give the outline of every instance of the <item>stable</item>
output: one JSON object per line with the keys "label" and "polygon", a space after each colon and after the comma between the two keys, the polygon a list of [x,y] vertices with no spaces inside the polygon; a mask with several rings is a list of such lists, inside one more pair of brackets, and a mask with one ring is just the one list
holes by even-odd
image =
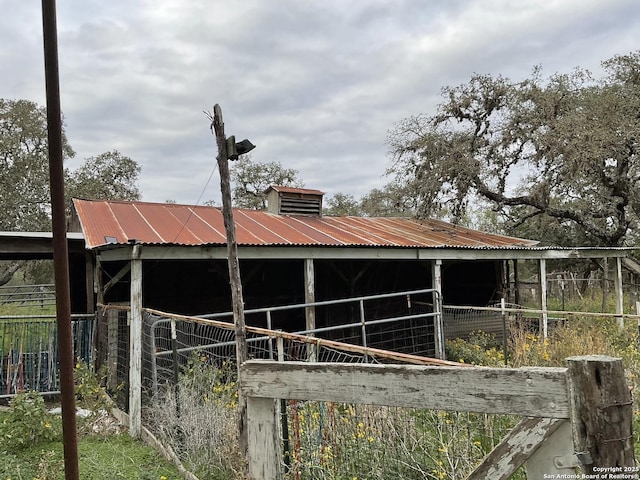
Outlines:
{"label": "stable", "polygon": [[[624,248],[557,248],[540,246],[534,241],[482,232],[433,219],[419,220],[407,218],[331,217],[322,215],[322,191],[274,186],[268,190],[268,211],[233,209],[246,309],[304,303],[429,288],[437,291],[441,301],[449,305],[485,306],[505,299],[517,301],[517,274],[519,261],[537,261],[540,273],[542,310],[546,310],[546,260],[574,258],[594,259],[615,258],[617,262],[618,312],[622,313],[622,286],[621,261],[629,250]],[[217,207],[141,202],[75,199],[70,231],[82,232],[88,254],[87,295],[95,291],[97,296],[87,304],[129,303],[174,313],[195,315],[231,311],[231,305],[225,231],[221,209]],[[273,327],[293,331],[318,328],[342,321],[350,313],[327,309],[300,317],[283,316],[274,320]]]}

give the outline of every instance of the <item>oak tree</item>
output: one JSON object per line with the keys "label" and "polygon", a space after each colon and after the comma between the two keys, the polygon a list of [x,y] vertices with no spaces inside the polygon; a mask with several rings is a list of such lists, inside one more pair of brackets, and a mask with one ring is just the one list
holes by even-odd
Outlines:
{"label": "oak tree", "polygon": [[529,78],[515,83],[502,76],[474,75],[467,84],[442,89],[444,100],[433,115],[417,115],[400,121],[387,137],[393,162],[389,170],[396,184],[404,186],[415,195],[418,216],[425,216],[444,211],[455,219],[461,218],[470,202],[477,198],[489,201],[513,232],[527,232],[548,243],[616,246],[630,243],[637,230],[640,214],[640,163],[638,157],[640,133],[640,51],[626,55],[620,55],[603,62],[605,76],[596,79],[587,71],[578,68],[569,74],[556,74],[544,79],[538,67]]}
{"label": "oak tree", "polygon": [[265,191],[271,186],[296,187],[304,187],[297,170],[285,167],[277,161],[262,163],[253,161],[251,155],[241,155],[238,160],[230,163],[230,172],[232,192],[232,202],[235,207],[262,210],[267,208]]}
{"label": "oak tree", "polygon": [[[51,230],[48,145],[46,109],[31,101],[0,99],[0,231],[47,231]],[[88,198],[135,200],[141,198],[137,184],[140,168],[136,162],[116,151],[110,151],[88,159],[76,170],[65,170],[66,196],[69,203],[72,196]],[[8,282],[19,269],[23,270],[32,281],[40,281],[46,268],[31,264],[26,270],[24,262],[9,261],[0,263],[0,285]],[[75,155],[67,140],[63,129],[63,161]]]}

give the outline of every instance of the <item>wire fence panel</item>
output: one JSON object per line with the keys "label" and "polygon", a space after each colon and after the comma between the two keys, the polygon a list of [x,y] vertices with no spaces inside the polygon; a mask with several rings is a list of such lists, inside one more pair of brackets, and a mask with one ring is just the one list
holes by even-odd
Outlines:
{"label": "wire fence panel", "polygon": [[0,286],[0,305],[16,305],[20,306],[29,305],[29,306],[38,305],[42,307],[47,306],[55,305],[55,290],[53,284],[44,284],[40,285],[22,285],[8,286],[6,285]]}
{"label": "wire fence panel", "polygon": [[[0,396],[13,395],[23,391],[54,392],[59,391],[59,376],[57,322],[55,316],[4,316],[0,317]],[[74,355],[77,361],[88,363],[92,362],[94,336],[96,323],[94,316],[82,316],[74,315],[72,319],[72,329],[74,349]]]}
{"label": "wire fence panel", "polygon": [[500,309],[490,310],[479,310],[472,308],[468,308],[443,306],[443,318],[444,334],[446,339],[460,338],[468,340],[472,333],[481,331],[486,333],[495,337],[496,341],[502,342],[508,334],[507,330],[508,324],[508,317],[506,313],[501,313]]}
{"label": "wire fence panel", "polygon": [[[356,478],[379,479],[397,478],[416,479],[463,479],[503,437],[518,420],[513,417],[466,413],[281,399],[280,401],[279,432],[282,464],[287,479],[349,479]],[[177,451],[186,465],[203,478],[225,470],[231,479],[242,465],[237,442],[237,383],[235,355],[219,355],[222,345],[217,348],[187,349],[178,354],[182,363],[177,384],[170,381],[174,370],[167,366],[159,376],[157,390],[148,403],[146,417],[152,430]],[[265,357],[271,354],[282,362],[314,357],[321,362],[359,363],[385,360],[367,355],[366,350],[355,352],[317,343],[313,339],[253,337],[255,344],[254,353]],[[156,323],[167,319],[156,318]]]}

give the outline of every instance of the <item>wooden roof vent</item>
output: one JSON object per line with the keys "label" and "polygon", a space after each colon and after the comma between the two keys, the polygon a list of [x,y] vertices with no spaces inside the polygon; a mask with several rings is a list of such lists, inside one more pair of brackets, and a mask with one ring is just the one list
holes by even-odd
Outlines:
{"label": "wooden roof vent", "polygon": [[272,186],[266,191],[267,197],[267,210],[272,213],[283,215],[293,215],[322,216],[322,200],[324,192],[317,190],[290,187]]}

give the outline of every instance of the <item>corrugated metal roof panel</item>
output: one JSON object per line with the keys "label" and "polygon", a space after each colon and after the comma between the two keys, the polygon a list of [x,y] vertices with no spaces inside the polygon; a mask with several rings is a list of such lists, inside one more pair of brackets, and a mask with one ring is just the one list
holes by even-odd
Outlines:
{"label": "corrugated metal roof panel", "polygon": [[[485,233],[437,220],[420,221],[405,218],[333,217],[320,217],[297,215],[278,215],[263,211],[236,209],[234,213],[238,245],[374,246],[395,247],[462,247],[471,248],[530,247],[536,245],[535,241]],[[87,248],[94,248],[107,243],[126,243],[134,238],[144,244],[208,245],[225,244],[226,238],[222,213],[219,207],[194,206],[171,204],[74,199],[74,204],[85,236]]]}
{"label": "corrugated metal roof panel", "polygon": [[273,190],[282,193],[305,194],[320,195],[320,196],[324,195],[324,192],[314,189],[310,189],[294,187],[290,187],[273,185],[267,188],[266,192]]}

